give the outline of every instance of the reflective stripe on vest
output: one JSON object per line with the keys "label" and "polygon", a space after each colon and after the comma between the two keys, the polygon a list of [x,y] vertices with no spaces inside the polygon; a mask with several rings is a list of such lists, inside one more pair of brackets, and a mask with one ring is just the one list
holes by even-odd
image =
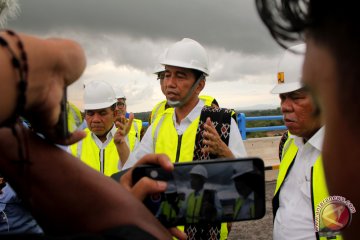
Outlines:
{"label": "reflective stripe on vest", "polygon": [[[319,203],[329,196],[329,195],[326,183],[321,154],[316,160],[314,164],[311,169],[311,195],[312,207],[313,219],[315,223],[315,215],[316,209]],[[291,166],[296,156],[298,149],[295,143],[294,144],[294,139],[289,137],[284,145],[283,152],[282,160],[280,164],[278,177],[276,185],[275,193],[275,197],[279,197],[281,187],[287,175],[291,168]],[[328,239],[325,237],[319,237],[318,233],[316,233],[316,237],[323,240]],[[335,239],[342,239],[341,235],[337,235]],[[275,216],[277,209],[274,209],[274,220]]]}
{"label": "reflective stripe on vest", "polygon": [[[327,190],[325,175],[323,165],[322,157],[320,156],[319,156],[312,168],[311,171],[311,197],[312,203],[314,220],[316,216],[315,217],[316,210],[318,206],[322,201],[328,197],[329,197],[328,188]],[[317,239],[323,240],[327,240],[329,238],[325,237],[320,237],[318,233],[316,235]],[[335,239],[337,240],[342,239],[342,235],[336,235],[336,237],[330,239]],[[320,224],[322,219],[323,218],[319,217],[320,221],[319,225]]]}
{"label": "reflective stripe on vest", "polygon": [[142,121],[139,119],[133,119],[133,121],[131,127],[127,136],[129,144],[129,147],[130,151],[133,151],[134,147],[135,147],[136,143],[140,142],[141,133],[142,125]]}
{"label": "reflective stripe on vest", "polygon": [[285,142],[282,154],[282,159],[279,167],[279,171],[274,195],[276,195],[278,191],[282,185],[284,180],[290,169],[290,165],[292,164],[294,160],[298,150],[297,146],[293,143],[293,139],[289,138],[287,138],[289,139]]}
{"label": "reflective stripe on vest", "polygon": [[200,99],[204,101],[205,106],[211,106],[215,98],[210,96],[202,95],[200,95],[199,98]]}
{"label": "reflective stripe on vest", "polygon": [[[245,201],[243,198],[237,198],[236,201],[235,205],[234,216],[233,214],[234,219],[240,219],[240,217],[245,217],[243,216],[238,216],[243,205]],[[250,212],[249,216],[244,216],[247,218],[251,218],[255,217],[255,208],[254,204],[251,204],[250,207]]]}
{"label": "reflective stripe on vest", "polygon": [[195,196],[195,193],[193,192],[189,195],[188,199],[186,207],[187,207],[186,216],[186,222],[189,223],[198,223],[199,221],[200,210],[201,210],[203,194],[198,195],[200,196]]}
{"label": "reflective stripe on vest", "polygon": [[160,207],[162,215],[167,217],[165,218],[169,221],[176,218],[177,216],[176,212],[172,206],[170,205],[168,201],[163,201],[165,202],[162,202]]}
{"label": "reflective stripe on vest", "polygon": [[[93,139],[92,139],[90,130],[87,127],[84,131],[87,133],[86,137],[78,143],[71,145],[70,148],[72,155],[73,155],[81,159],[85,163],[94,169],[102,173],[107,176],[110,176],[115,173],[119,171],[119,156],[115,145],[112,139],[105,149],[100,150]],[[101,162],[104,163],[102,167]],[[102,159],[103,161],[99,160]]]}
{"label": "reflective stripe on vest", "polygon": [[165,110],[165,106],[167,102],[165,99],[164,101],[162,101],[157,104],[156,104],[151,113],[151,118],[150,116],[151,123],[150,121],[151,125],[159,115],[160,116]]}
{"label": "reflective stripe on vest", "polygon": [[83,120],[82,117],[80,110],[73,104],[69,102],[68,103],[67,107],[68,115],[68,126],[69,132],[74,132],[81,124]]}
{"label": "reflective stripe on vest", "polygon": [[[173,116],[174,111],[172,108],[168,108],[161,117],[156,119],[156,120],[153,124],[152,134],[154,146],[154,153],[163,153],[168,155],[172,162],[175,162],[176,158],[177,151],[178,145],[178,135],[174,125],[172,116]],[[194,120],[182,135],[180,152],[179,157],[179,162],[188,162],[192,160],[195,143],[195,138],[200,116]]]}

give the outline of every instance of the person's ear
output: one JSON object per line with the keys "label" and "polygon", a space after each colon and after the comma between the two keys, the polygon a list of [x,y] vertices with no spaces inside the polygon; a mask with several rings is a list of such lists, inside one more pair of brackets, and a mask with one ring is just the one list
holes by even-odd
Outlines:
{"label": "person's ear", "polygon": [[205,85],[205,78],[201,79],[196,89],[196,93],[199,94],[200,94],[200,92],[204,89]]}

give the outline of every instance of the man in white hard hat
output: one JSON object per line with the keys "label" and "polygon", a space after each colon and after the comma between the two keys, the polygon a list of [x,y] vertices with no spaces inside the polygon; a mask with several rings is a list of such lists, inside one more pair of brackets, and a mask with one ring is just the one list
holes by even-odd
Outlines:
{"label": "man in white hard hat", "polygon": [[128,151],[127,143],[124,141],[115,144],[113,139],[117,131],[117,129],[114,123],[116,116],[116,101],[115,93],[111,85],[103,81],[93,81],[85,85],[84,94],[84,100],[85,118],[88,127],[84,130],[87,134],[86,138],[70,147],[71,153],[75,156],[79,158],[88,165],[107,176],[110,176],[120,170],[123,163],[119,163],[119,155],[118,151]]}
{"label": "man in white hard hat", "polygon": [[301,72],[305,48],[305,44],[301,44],[292,47],[286,51],[279,64],[278,73],[278,84],[270,91],[275,94],[279,94],[281,102],[281,110],[283,114],[285,124],[289,132],[281,154],[281,162],[273,202],[274,226],[273,235],[274,239],[317,239],[317,233],[314,229],[315,212],[320,202],[328,196],[327,188],[323,170],[321,152],[324,134],[324,128],[322,125],[319,112],[315,112],[315,108],[310,94],[307,89],[302,86],[301,82],[302,76]]}
{"label": "man in white hard hat", "polygon": [[126,99],[125,95],[119,86],[114,86],[113,88],[115,92],[115,95],[117,100],[116,109],[117,113],[117,117],[116,119],[122,122],[129,122],[129,127],[130,128],[125,131],[126,136],[126,140],[129,146],[131,152],[132,151],[133,151],[136,146],[140,141],[143,135],[142,120],[138,119],[135,119],[132,113],[127,113],[127,108]]}
{"label": "man in white hard hat", "polygon": [[[171,108],[166,99],[162,101],[161,101],[154,106],[151,112],[149,119],[149,124],[151,124],[155,121],[156,117],[160,116],[164,113],[166,109]],[[161,66],[158,66],[154,73],[157,77],[157,78],[160,82],[160,85],[162,93],[166,96],[165,91],[164,80],[165,72],[165,68],[163,65],[159,65]],[[217,101],[214,97],[205,95],[200,95],[199,98],[202,102],[203,101],[206,106],[210,106],[214,107],[219,108],[219,105]]]}
{"label": "man in white hard hat", "polygon": [[[209,73],[208,66],[208,58],[205,49],[197,42],[191,39],[186,38],[170,46],[161,63],[165,66],[164,88],[168,104],[173,108],[167,109],[161,117],[150,126],[137,150],[132,153],[128,162],[124,167],[130,167],[139,159],[146,154],[159,152],[168,154],[173,162],[185,162],[195,160],[208,158],[210,154],[217,157],[242,157],[246,156],[246,151],[235,121],[231,117],[231,111],[224,109],[220,109],[206,108],[204,101],[199,101],[199,94],[205,86],[205,80]],[[217,118],[216,113],[221,111],[225,112],[227,122],[223,122],[227,131],[219,134],[217,130],[213,125],[211,117]],[[201,126],[203,127],[201,132],[204,132],[204,141],[195,143],[197,129]],[[200,121],[200,115],[205,116],[205,119]],[[225,121],[225,117],[219,120]],[[194,154],[194,146],[197,150]]]}
{"label": "man in white hard hat", "polygon": [[[221,204],[215,190],[205,189],[204,186],[206,182],[209,177],[207,169],[201,165],[196,165],[189,171],[190,177],[190,185],[192,190],[187,197],[183,208],[182,209],[182,215],[186,218],[186,222],[185,229],[187,229],[187,225],[191,226],[198,223],[205,220],[212,221],[216,220],[221,216],[222,212]],[[215,237],[210,229],[212,225],[206,226],[209,224],[202,224],[202,228],[198,229],[190,228],[185,232],[188,234],[189,239],[212,239]]]}
{"label": "man in white hard hat", "polygon": [[236,199],[233,209],[234,211],[233,218],[239,220],[251,219],[260,215],[264,210],[260,204],[256,204],[257,200],[263,198],[263,193],[255,191],[261,185],[261,181],[263,181],[262,175],[257,171],[252,162],[244,162],[244,163],[235,167],[231,178],[234,182],[235,187],[239,195]]}
{"label": "man in white hard hat", "polygon": [[[131,154],[124,168],[132,166],[135,162],[146,154],[153,153],[164,153],[168,155],[172,162],[186,162],[190,161],[217,158],[223,158],[246,157],[246,151],[239,131],[236,122],[232,117],[232,111],[227,109],[219,109],[210,107],[206,107],[204,101],[199,100],[199,95],[205,86],[206,78],[209,74],[208,63],[208,57],[205,49],[197,42],[191,39],[185,38],[169,47],[160,63],[165,66],[164,89],[168,104],[173,108],[169,108],[150,125],[137,149]],[[221,239],[227,238],[227,227],[225,223],[221,229]],[[220,226],[215,226],[214,231],[220,232]]]}

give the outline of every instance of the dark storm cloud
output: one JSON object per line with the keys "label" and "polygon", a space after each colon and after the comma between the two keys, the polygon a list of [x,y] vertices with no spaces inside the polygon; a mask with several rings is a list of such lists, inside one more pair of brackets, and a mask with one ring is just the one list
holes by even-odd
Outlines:
{"label": "dark storm cloud", "polygon": [[150,39],[154,42],[163,41],[175,41],[185,37],[190,37],[209,47],[223,48],[227,51],[235,51],[250,54],[274,55],[278,53],[279,49],[269,35],[260,21],[255,9],[253,0],[151,0],[26,0],[20,0],[21,14],[17,20],[10,22],[10,26],[25,31],[45,34],[51,31],[63,31],[68,30],[80,32],[91,32],[93,37],[105,35],[126,35],[131,39]]}

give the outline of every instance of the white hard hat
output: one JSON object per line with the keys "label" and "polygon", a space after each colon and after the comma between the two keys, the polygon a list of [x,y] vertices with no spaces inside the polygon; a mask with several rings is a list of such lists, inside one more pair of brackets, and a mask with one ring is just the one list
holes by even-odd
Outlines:
{"label": "white hard hat", "polygon": [[304,58],[305,48],[306,48],[305,44],[300,44],[289,48],[285,52],[279,63],[278,70],[278,83],[271,91],[271,93],[276,94],[286,93],[298,90],[298,89],[302,88],[301,80],[302,78],[302,69]]}
{"label": "white hard hat", "polygon": [[204,166],[200,165],[197,165],[195,166],[191,169],[190,174],[195,174],[205,177],[203,178],[208,178],[208,174],[206,168]]}
{"label": "white hard hat", "polygon": [[165,71],[165,69],[164,65],[158,64],[155,68],[153,74],[158,75],[160,73]]}
{"label": "white hard hat", "polygon": [[123,92],[119,86],[113,86],[113,91],[114,89],[116,99],[123,98],[127,99],[126,98]]}
{"label": "white hard hat", "polygon": [[246,161],[244,162],[240,162],[238,166],[237,164],[233,171],[233,175],[232,175],[231,179],[233,179],[246,173],[251,172],[254,170],[253,165],[254,164],[250,161]]}
{"label": "white hard hat", "polygon": [[110,84],[103,81],[93,81],[85,85],[84,94],[84,109],[87,110],[103,109],[112,106],[115,102],[116,104],[117,100],[115,96],[115,92]]}
{"label": "white hard hat", "polygon": [[164,65],[167,65],[179,67],[194,69],[198,70],[202,72],[207,76],[209,75],[208,64],[208,57],[205,49],[199,43],[194,40],[187,38],[185,38],[179,41],[174,44],[166,51],[164,56],[160,63]]}

